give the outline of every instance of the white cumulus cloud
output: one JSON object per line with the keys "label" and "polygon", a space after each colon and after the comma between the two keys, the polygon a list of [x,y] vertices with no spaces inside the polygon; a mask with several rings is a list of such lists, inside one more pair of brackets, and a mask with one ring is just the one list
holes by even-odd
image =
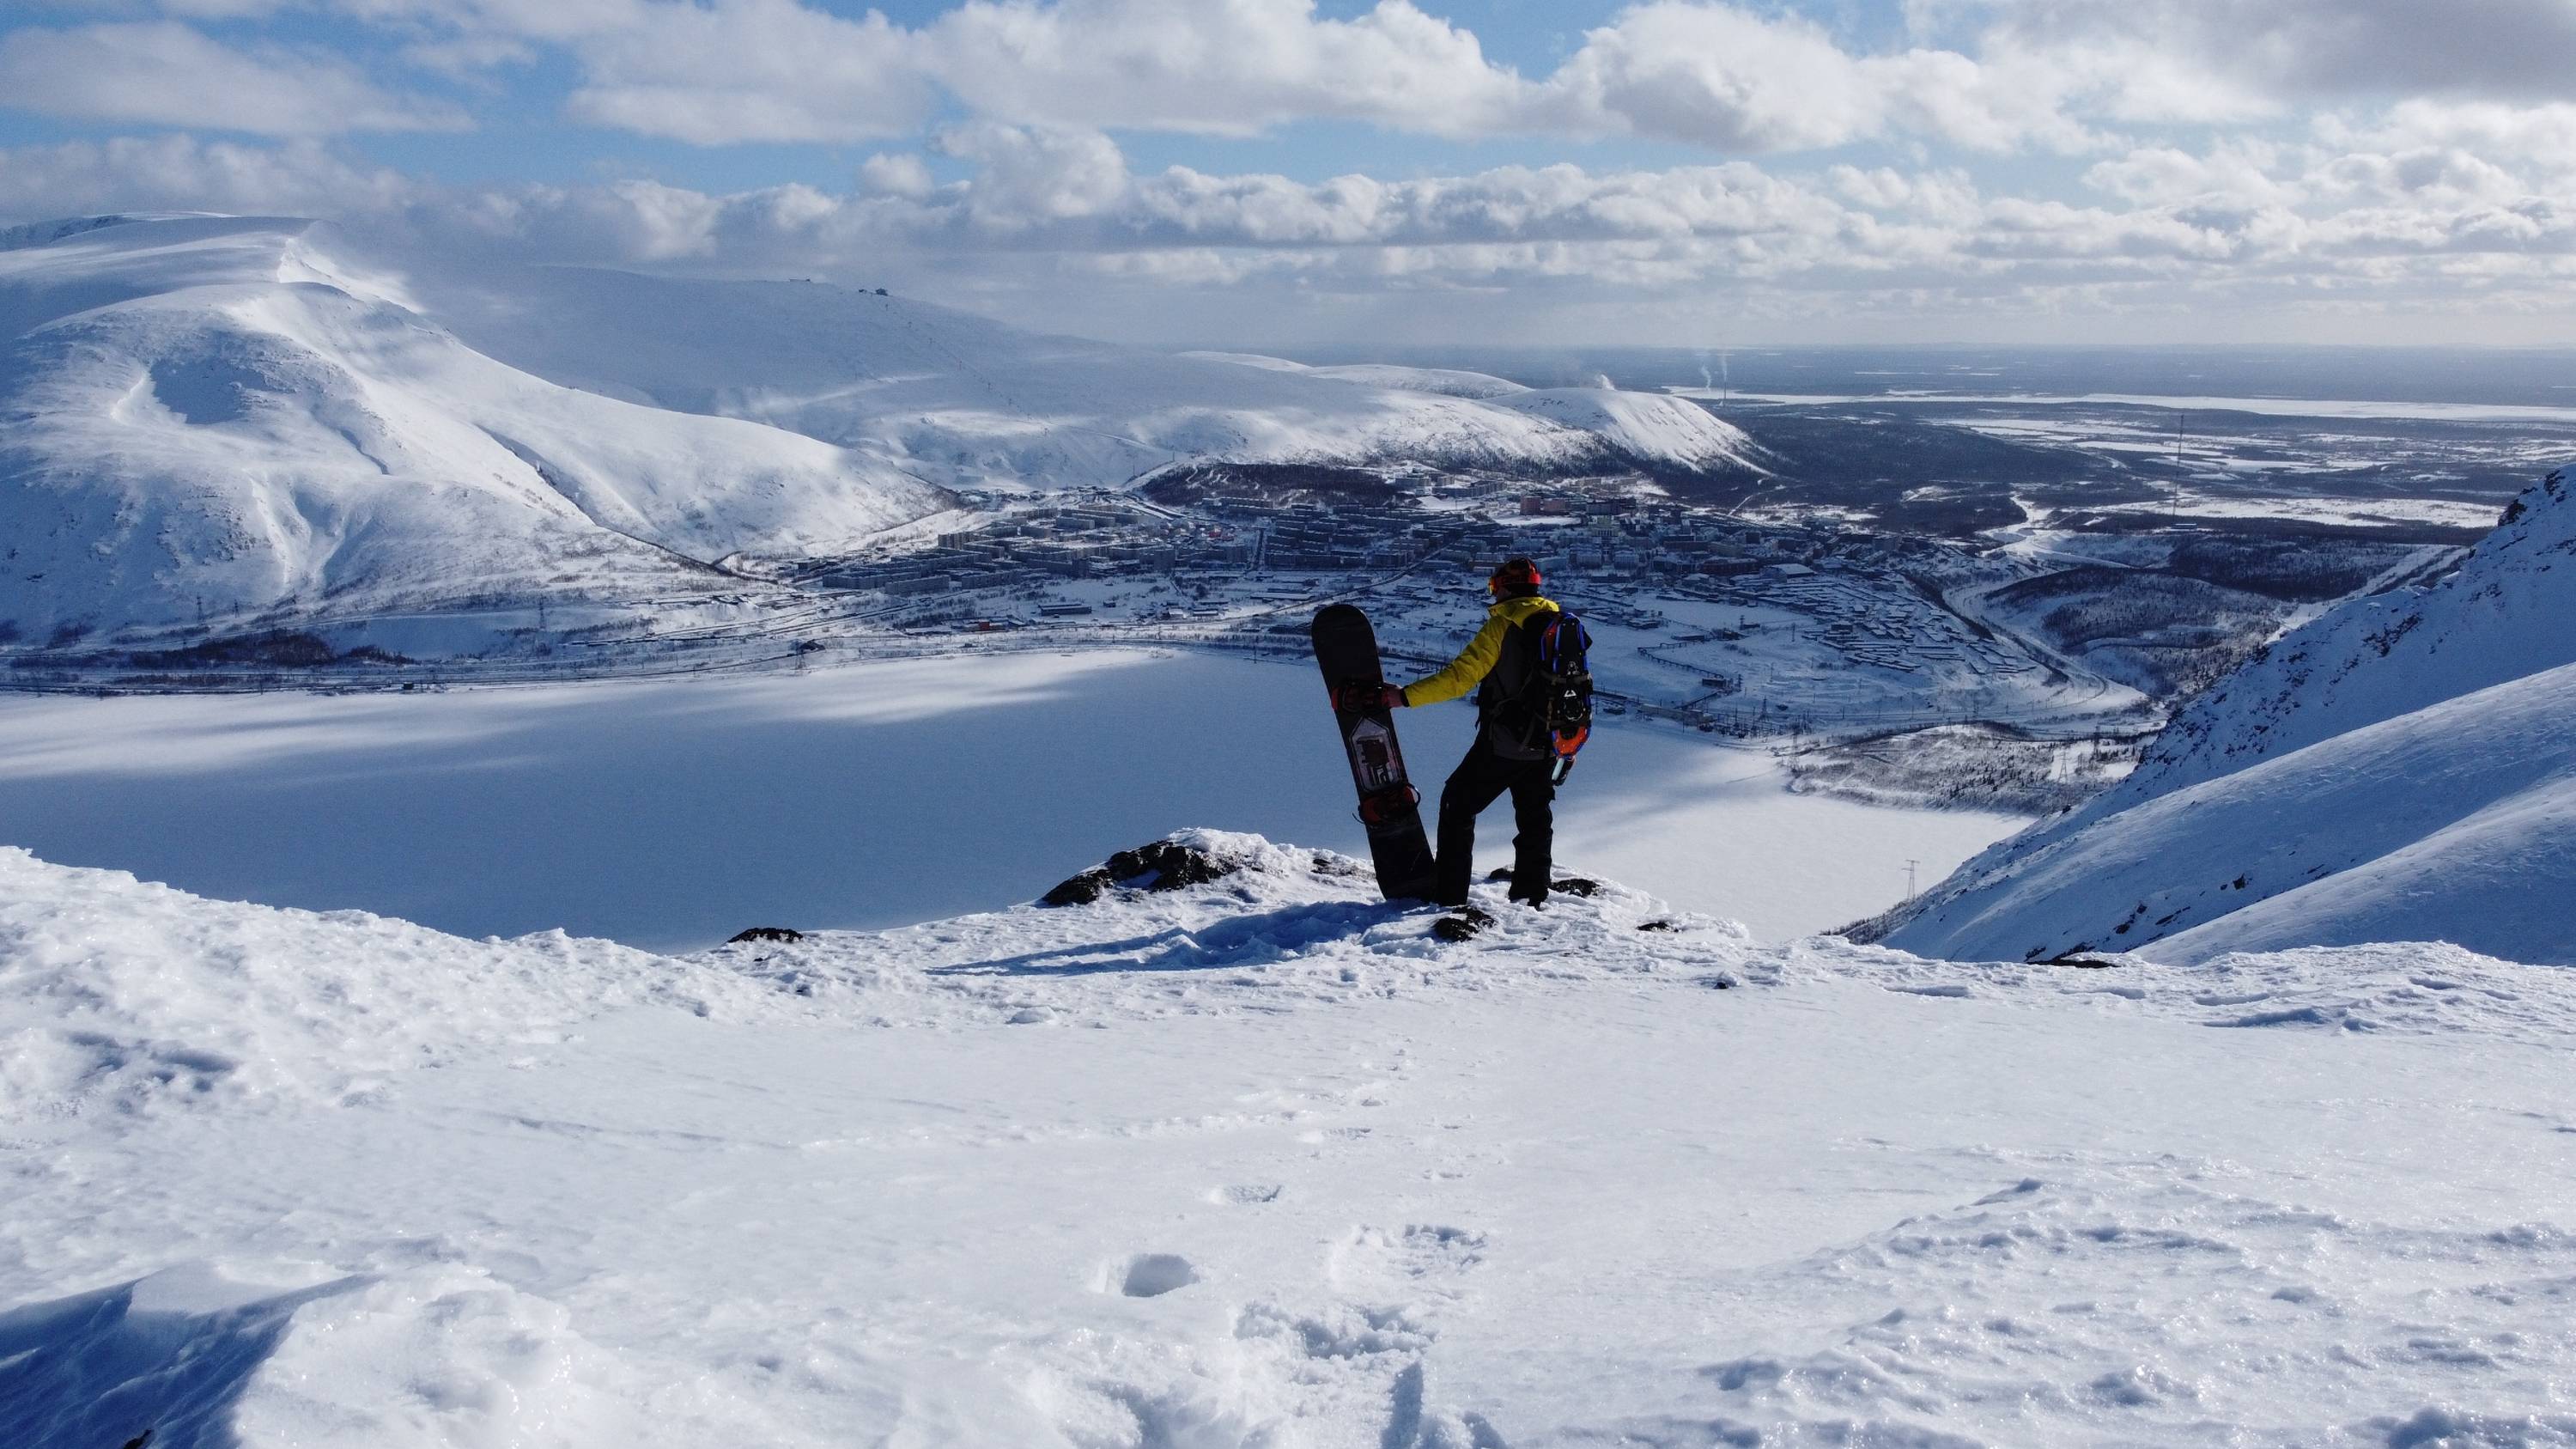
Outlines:
{"label": "white cumulus cloud", "polygon": [[386,92],[342,61],[282,47],[236,50],[181,24],[166,21],[56,29],[30,28],[0,34],[0,104],[62,118],[209,128],[282,136],[319,136],[354,131],[461,129],[469,122],[452,104]]}
{"label": "white cumulus cloud", "polygon": [[[711,8],[690,4],[600,5],[606,23],[574,32],[571,41],[584,64],[585,79],[567,100],[569,114],[585,122],[709,145],[749,141],[837,141],[901,135],[914,129],[929,107],[930,87],[916,60],[914,37],[872,10],[859,20],[845,19],[786,0],[724,0]],[[559,31],[572,28],[559,14],[538,23]]]}

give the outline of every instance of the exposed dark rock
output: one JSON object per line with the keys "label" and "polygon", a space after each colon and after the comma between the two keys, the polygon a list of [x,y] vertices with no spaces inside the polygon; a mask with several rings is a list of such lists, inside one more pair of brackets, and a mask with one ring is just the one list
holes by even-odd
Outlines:
{"label": "exposed dark rock", "polygon": [[1123,884],[1142,882],[1145,890],[1166,891],[1209,882],[1239,870],[1240,862],[1225,860],[1201,848],[1168,839],[1116,854],[1105,865],[1113,879]]}
{"label": "exposed dark rock", "polygon": [[1041,897],[1041,904],[1058,907],[1088,904],[1097,901],[1110,885],[1111,877],[1105,868],[1096,867],[1063,881]]}
{"label": "exposed dark rock", "polygon": [[792,943],[803,940],[803,933],[792,929],[772,926],[757,926],[743,930],[729,939],[728,944],[759,942]]}
{"label": "exposed dark rock", "polygon": [[1458,942],[1468,940],[1493,924],[1494,919],[1491,914],[1477,907],[1467,906],[1459,909],[1458,913],[1435,921],[1432,927],[1432,934],[1441,941]]}
{"label": "exposed dark rock", "polygon": [[[1067,906],[1094,903],[1113,885],[1152,891],[1170,891],[1211,882],[1241,870],[1245,864],[1180,840],[1164,839],[1112,855],[1106,862],[1061,882],[1040,899],[1043,905]],[[1325,869],[1319,856],[1317,870]]]}

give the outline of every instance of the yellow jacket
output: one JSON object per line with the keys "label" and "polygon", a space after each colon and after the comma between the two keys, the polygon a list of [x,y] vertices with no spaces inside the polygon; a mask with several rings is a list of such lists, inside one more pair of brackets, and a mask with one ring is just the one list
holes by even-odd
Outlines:
{"label": "yellow jacket", "polygon": [[1538,613],[1560,612],[1557,603],[1534,595],[1503,600],[1491,605],[1484,625],[1452,662],[1434,674],[1403,688],[1407,706],[1423,706],[1461,698],[1475,688],[1498,662],[1506,632]]}

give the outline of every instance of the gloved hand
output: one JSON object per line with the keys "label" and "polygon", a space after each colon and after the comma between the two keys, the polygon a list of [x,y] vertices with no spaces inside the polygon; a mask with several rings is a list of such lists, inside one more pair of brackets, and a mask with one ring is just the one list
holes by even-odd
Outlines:
{"label": "gloved hand", "polygon": [[1409,703],[1402,687],[1391,685],[1384,686],[1382,703],[1389,709],[1408,707]]}

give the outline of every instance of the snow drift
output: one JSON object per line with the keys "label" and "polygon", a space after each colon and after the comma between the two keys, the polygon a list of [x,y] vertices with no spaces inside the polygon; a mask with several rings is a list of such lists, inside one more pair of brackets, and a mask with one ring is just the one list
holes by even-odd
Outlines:
{"label": "snow drift", "polygon": [[557,1041],[566,1026],[616,1006],[661,1001],[699,1010],[725,980],[623,946],[551,932],[514,941],[472,942],[365,912],[316,913],[206,900],[118,872],[63,868],[0,845],[0,1124],[89,1113],[131,1116],[171,1107],[361,1100],[390,1074],[434,1065],[472,1048]]}
{"label": "snow drift", "polygon": [[1910,906],[1861,930],[1910,952],[1963,959],[2046,959],[2069,953],[2140,950],[2160,960],[2196,963],[2228,951],[2397,939],[2449,941],[2514,959],[2576,965],[2576,940],[2561,905],[2576,888],[2576,639],[2576,498],[2556,473],[2516,501],[2497,530],[2438,584],[2352,601],[2291,634],[2192,702],[2130,778],[2081,808],[1997,845]]}

